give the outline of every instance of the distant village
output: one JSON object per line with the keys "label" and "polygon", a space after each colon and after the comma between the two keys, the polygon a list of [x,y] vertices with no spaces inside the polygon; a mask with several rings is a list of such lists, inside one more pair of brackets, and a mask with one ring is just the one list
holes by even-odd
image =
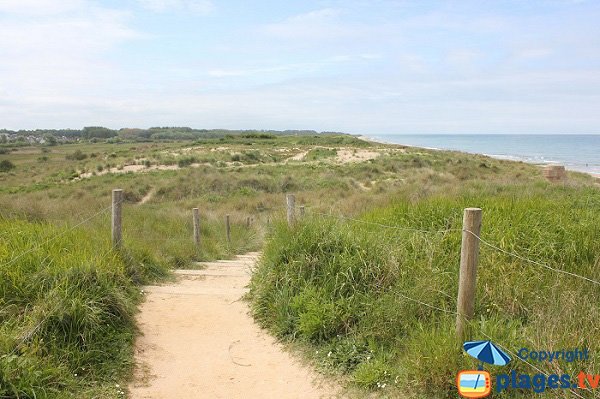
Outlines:
{"label": "distant village", "polygon": [[19,144],[23,144],[36,145],[34,144],[47,145],[69,143],[78,142],[81,138],[72,136],[46,134],[46,135],[25,134],[19,133],[4,133],[0,132],[0,144]]}

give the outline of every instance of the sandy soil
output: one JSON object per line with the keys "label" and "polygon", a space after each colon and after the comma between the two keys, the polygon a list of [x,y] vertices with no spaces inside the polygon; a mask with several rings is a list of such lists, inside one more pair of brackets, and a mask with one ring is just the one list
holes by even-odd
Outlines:
{"label": "sandy soil", "polygon": [[381,152],[377,151],[372,151],[361,149],[342,149],[337,151],[336,161],[339,163],[364,162],[370,160],[375,159],[381,155]]}
{"label": "sandy soil", "polygon": [[239,298],[246,292],[251,268],[256,259],[257,254],[247,254],[234,260],[205,263],[206,270],[177,270],[178,280],[167,285],[145,287],[146,301],[142,306],[138,321],[143,334],[136,342],[136,359],[137,367],[135,380],[129,388],[131,398],[137,399],[182,398],[331,398],[338,397],[338,388],[324,382],[319,376],[283,350],[282,346],[256,325],[248,314],[248,305]]}
{"label": "sandy soil", "polygon": [[[175,170],[179,169],[179,165],[152,165],[148,167],[144,165],[136,164],[130,165],[125,165],[120,169],[116,167],[95,172],[95,175],[99,176],[107,174],[134,173],[146,172],[156,170]],[[80,178],[89,178],[94,176],[93,172],[80,173]]]}
{"label": "sandy soil", "polygon": [[[342,164],[354,162],[364,162],[379,157],[382,153],[381,151],[349,148],[337,148],[337,155],[333,158],[333,162],[336,163]],[[291,161],[303,161],[309,152],[310,151],[303,151],[287,159],[286,162]],[[334,147],[316,147],[314,148],[334,149]]]}
{"label": "sandy soil", "polygon": [[152,199],[155,193],[156,192],[154,188],[153,188],[148,191],[148,192],[138,203],[138,205],[142,205],[146,203]]}

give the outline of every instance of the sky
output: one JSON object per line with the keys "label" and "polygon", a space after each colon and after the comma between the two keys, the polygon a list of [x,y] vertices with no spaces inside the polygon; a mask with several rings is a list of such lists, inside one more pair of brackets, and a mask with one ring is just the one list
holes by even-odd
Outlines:
{"label": "sky", "polygon": [[97,125],[111,127],[187,126],[200,128],[263,129],[308,129],[366,134],[491,133],[600,133],[600,0],[463,0],[459,1],[395,0],[271,0],[0,0],[0,129],[75,128]]}

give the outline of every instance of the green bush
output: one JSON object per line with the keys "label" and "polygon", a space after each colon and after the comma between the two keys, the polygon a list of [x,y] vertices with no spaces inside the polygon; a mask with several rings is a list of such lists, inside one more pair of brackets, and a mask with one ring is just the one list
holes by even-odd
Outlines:
{"label": "green bush", "polygon": [[15,168],[15,166],[11,161],[7,160],[3,160],[1,161],[0,162],[0,172],[6,172],[10,171]]}
{"label": "green bush", "polygon": [[76,151],[70,154],[68,154],[64,157],[68,160],[83,160],[87,158],[88,156],[80,150],[76,150]]}
{"label": "green bush", "polygon": [[304,158],[305,160],[309,161],[320,160],[328,158],[335,157],[337,154],[337,150],[328,148],[317,147],[309,151]]}
{"label": "green bush", "polygon": [[197,158],[192,156],[188,157],[181,158],[177,161],[177,165],[181,168],[186,167],[198,162]]}

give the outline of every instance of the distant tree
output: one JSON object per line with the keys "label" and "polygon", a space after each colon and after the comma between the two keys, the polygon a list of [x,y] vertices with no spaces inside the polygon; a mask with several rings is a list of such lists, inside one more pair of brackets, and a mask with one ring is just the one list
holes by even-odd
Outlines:
{"label": "distant tree", "polygon": [[147,139],[153,134],[149,131],[144,129],[130,128],[124,128],[119,130],[118,134],[120,138],[127,140]]}
{"label": "distant tree", "polygon": [[9,141],[8,140],[6,135],[2,135],[1,137],[0,135],[0,144],[5,144]]}
{"label": "distant tree", "polygon": [[0,161],[0,172],[7,172],[15,168],[15,165],[11,162],[8,160],[2,160],[4,161]]}
{"label": "distant tree", "polygon": [[95,138],[109,138],[117,136],[117,132],[113,130],[103,127],[95,126],[90,127],[84,127],[82,134],[83,137],[88,139]]}
{"label": "distant tree", "polygon": [[57,145],[57,140],[55,136],[51,134],[46,134],[44,137],[44,139],[47,145],[49,146],[53,146]]}

